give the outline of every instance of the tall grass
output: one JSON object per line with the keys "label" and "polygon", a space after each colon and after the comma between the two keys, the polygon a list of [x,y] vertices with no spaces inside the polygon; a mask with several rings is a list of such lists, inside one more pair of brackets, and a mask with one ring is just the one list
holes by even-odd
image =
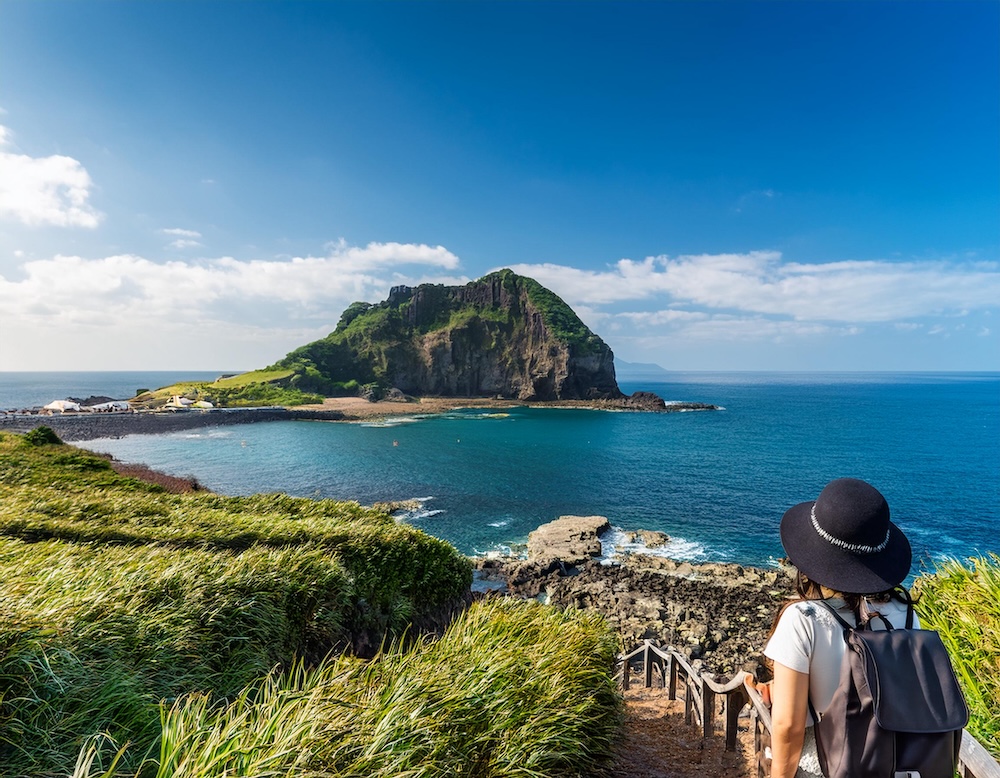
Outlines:
{"label": "tall grass", "polygon": [[[600,619],[579,612],[563,613],[534,603],[494,600],[477,604],[455,621],[441,639],[390,649],[369,664],[337,656],[311,672],[299,668],[252,685],[229,704],[217,705],[201,694],[180,698],[164,716],[157,778],[205,778],[229,776],[324,776],[342,778],[508,778],[554,778],[590,773],[606,765],[621,722],[621,700],[612,677],[617,647],[614,636]],[[98,776],[81,768],[77,778]]]}
{"label": "tall grass", "polygon": [[200,494],[170,495],[159,487],[115,474],[105,459],[61,444],[32,445],[20,436],[0,433],[0,776],[65,774],[79,752],[81,764],[100,765],[106,749],[95,747],[91,737],[102,732],[113,742],[134,744],[120,756],[120,769],[135,770],[161,737],[160,704],[197,691],[218,700],[235,699],[249,682],[300,658],[315,663],[332,650],[373,645],[409,629],[413,622],[463,598],[471,582],[470,563],[447,544],[355,503],[303,500],[275,494],[236,498]]}
{"label": "tall grass", "polygon": [[471,584],[471,564],[449,544],[396,521],[385,513],[350,502],[296,498],[281,494],[228,497],[207,493],[169,495],[160,487],[116,474],[106,459],[68,446],[29,446],[21,436],[0,433],[0,535],[30,541],[53,539],[79,543],[148,545],[240,551],[259,545],[281,548],[303,544],[322,545],[344,567],[352,587],[357,630],[395,631],[461,595]]}
{"label": "tall grass", "polygon": [[938,631],[950,654],[958,678],[970,708],[970,720],[967,728],[996,758],[1000,760],[1000,556],[991,552],[986,556],[970,559],[965,563],[955,560],[940,562],[933,571],[915,579],[914,591],[919,597],[917,608],[923,626]]}

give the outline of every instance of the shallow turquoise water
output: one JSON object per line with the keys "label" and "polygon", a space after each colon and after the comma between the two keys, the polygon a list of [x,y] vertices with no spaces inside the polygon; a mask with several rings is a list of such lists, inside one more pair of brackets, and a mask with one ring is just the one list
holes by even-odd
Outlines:
{"label": "shallow turquoise water", "polygon": [[194,475],[214,491],[233,494],[278,490],[298,495],[374,501],[421,498],[423,508],[405,519],[471,554],[523,542],[531,529],[562,514],[602,514],[622,529],[660,529],[675,538],[667,553],[684,558],[766,564],[782,554],[776,528],[783,512],[795,502],[812,499],[832,477],[851,476],[871,481],[888,497],[894,519],[910,537],[918,558],[1000,551],[1000,374],[740,374],[672,374],[670,383],[623,385],[623,390],[649,389],[668,399],[722,404],[724,411],[660,414],[517,408],[506,414],[471,411],[396,420],[387,425],[302,422],[269,423],[89,442],[86,446],[179,475]]}

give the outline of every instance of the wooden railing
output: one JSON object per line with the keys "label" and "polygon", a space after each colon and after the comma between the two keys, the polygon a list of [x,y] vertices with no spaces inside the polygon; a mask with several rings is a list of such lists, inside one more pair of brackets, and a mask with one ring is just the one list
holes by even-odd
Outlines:
{"label": "wooden railing", "polygon": [[[739,720],[744,709],[749,706],[750,729],[753,733],[753,743],[757,778],[766,778],[770,773],[770,743],[771,723],[770,710],[752,684],[749,674],[739,671],[726,683],[717,682],[712,675],[697,671],[682,654],[671,648],[662,648],[647,639],[642,645],[620,658],[619,682],[624,690],[629,690],[633,670],[638,669],[646,689],[656,686],[665,690],[669,700],[676,700],[679,689],[683,690],[685,724],[699,724],[704,738],[714,736],[717,713],[722,712],[726,751],[736,751],[739,731]],[[978,741],[968,733],[964,731],[959,759],[958,775],[964,778],[1000,778],[1000,765]]]}

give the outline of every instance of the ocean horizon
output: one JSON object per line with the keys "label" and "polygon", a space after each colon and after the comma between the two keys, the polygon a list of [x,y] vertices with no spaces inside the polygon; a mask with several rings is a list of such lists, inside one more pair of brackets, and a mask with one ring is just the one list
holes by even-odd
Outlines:
{"label": "ocean horizon", "polygon": [[[651,390],[668,400],[714,403],[723,410],[666,414],[516,407],[508,411],[462,410],[439,415],[415,414],[374,422],[342,423],[275,422],[85,442],[82,446],[178,475],[193,476],[214,491],[230,495],[275,490],[301,496],[356,500],[364,504],[388,500],[410,500],[417,506],[400,517],[470,554],[518,550],[535,527],[566,514],[607,516],[616,530],[607,540],[618,550],[646,550],[629,542],[629,532],[641,529],[665,531],[672,541],[654,552],[680,559],[771,566],[782,554],[776,528],[785,509],[812,498],[834,477],[851,476],[868,480],[887,496],[894,518],[914,544],[915,569],[947,555],[961,558],[999,551],[996,529],[1000,524],[1000,372],[880,372],[832,373],[675,371],[662,380],[620,378],[622,391]],[[24,407],[31,391],[48,401],[66,396],[124,395],[114,387],[131,387],[139,377],[210,380],[225,371],[0,374],[0,401]]]}

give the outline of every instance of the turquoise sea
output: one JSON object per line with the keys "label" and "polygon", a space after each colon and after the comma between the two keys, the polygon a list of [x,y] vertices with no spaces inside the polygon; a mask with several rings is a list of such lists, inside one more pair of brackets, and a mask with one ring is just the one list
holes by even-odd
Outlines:
{"label": "turquoise sea", "polygon": [[[651,390],[670,400],[702,401],[724,406],[722,411],[661,414],[581,410],[516,408],[507,413],[468,410],[433,416],[414,415],[381,423],[280,422],[93,441],[84,446],[179,475],[193,475],[216,492],[232,494],[272,491],[361,501],[418,499],[421,507],[402,518],[472,554],[518,546],[536,526],[564,514],[605,514],[621,530],[652,529],[667,532],[674,541],[662,551],[678,558],[768,564],[782,555],[777,529],[783,511],[796,502],[813,499],[829,480],[846,475],[869,480],[887,496],[894,519],[910,538],[919,559],[1000,551],[1000,373],[670,373],[667,380],[620,383],[624,391]],[[122,378],[122,374],[64,374],[60,380],[75,381],[86,375],[88,388]],[[106,393],[76,385],[45,397]],[[0,374],[0,400],[12,395],[11,374]],[[182,376],[164,374],[160,386]]]}

